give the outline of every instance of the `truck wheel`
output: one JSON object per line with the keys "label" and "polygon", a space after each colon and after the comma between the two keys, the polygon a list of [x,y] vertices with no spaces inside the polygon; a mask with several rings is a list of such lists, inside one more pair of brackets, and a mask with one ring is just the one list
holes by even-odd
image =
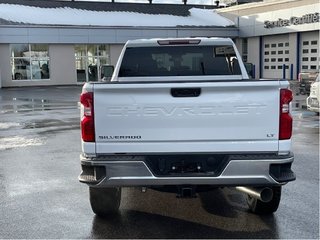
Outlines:
{"label": "truck wheel", "polygon": [[99,216],[104,217],[114,214],[118,211],[120,205],[121,199],[121,188],[97,188],[89,187],[90,202],[91,206],[92,209],[95,214]]}
{"label": "truck wheel", "polygon": [[276,211],[277,211],[280,201],[281,197],[281,186],[279,187],[274,187],[272,188],[273,192],[273,197],[271,201],[269,202],[263,202],[248,195],[247,196],[247,203],[249,207],[249,208],[253,213],[260,214],[271,214]]}

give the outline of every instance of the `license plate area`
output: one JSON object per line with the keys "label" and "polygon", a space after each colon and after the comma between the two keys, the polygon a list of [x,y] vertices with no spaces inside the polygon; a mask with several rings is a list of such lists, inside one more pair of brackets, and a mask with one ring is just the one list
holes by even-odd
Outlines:
{"label": "license plate area", "polygon": [[194,177],[210,177],[215,177],[220,175],[226,166],[229,161],[229,157],[226,155],[176,155],[154,156],[148,156],[145,162],[154,175],[158,177],[187,177],[185,176]]}

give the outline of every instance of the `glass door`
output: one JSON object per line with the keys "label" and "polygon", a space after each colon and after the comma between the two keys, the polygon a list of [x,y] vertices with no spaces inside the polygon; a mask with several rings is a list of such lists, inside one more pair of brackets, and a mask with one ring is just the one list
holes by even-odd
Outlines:
{"label": "glass door", "polygon": [[76,74],[77,72],[77,82],[80,83],[91,81],[101,81],[101,66],[110,64],[109,45],[76,45],[75,48]]}

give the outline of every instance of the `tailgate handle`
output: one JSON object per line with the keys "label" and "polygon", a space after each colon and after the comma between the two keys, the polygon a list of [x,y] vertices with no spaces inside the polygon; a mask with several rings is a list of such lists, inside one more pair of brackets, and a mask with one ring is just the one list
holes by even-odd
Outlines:
{"label": "tailgate handle", "polygon": [[201,93],[201,88],[172,88],[171,91],[171,95],[174,97],[198,97]]}

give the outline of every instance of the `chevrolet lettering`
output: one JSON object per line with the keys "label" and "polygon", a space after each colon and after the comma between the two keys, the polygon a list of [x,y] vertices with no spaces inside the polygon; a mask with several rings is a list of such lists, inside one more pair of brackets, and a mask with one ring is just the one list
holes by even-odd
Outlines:
{"label": "chevrolet lettering", "polygon": [[171,107],[153,106],[141,106],[137,105],[117,106],[106,107],[107,116],[112,117],[155,117],[168,116],[166,117],[175,116],[205,116],[210,115],[214,116],[229,115],[255,114],[260,114],[266,106],[265,104],[255,103],[250,103],[246,105],[236,105],[236,102],[235,105],[231,105],[201,106],[175,106]]}

